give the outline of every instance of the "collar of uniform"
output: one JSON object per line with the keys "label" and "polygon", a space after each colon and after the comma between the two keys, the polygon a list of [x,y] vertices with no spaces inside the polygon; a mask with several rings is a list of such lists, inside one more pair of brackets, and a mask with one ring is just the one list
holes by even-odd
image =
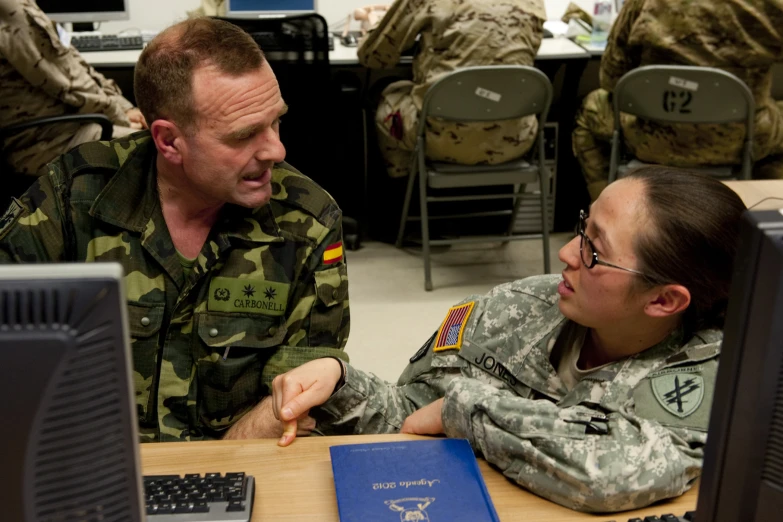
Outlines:
{"label": "collar of uniform", "polygon": [[152,139],[138,140],[134,149],[129,153],[127,158],[97,197],[90,210],[90,215],[105,222],[139,233],[143,232],[152,214],[159,204],[156,176],[156,166],[157,150]]}
{"label": "collar of uniform", "polygon": [[232,239],[253,243],[261,243],[280,242],[284,241],[271,202],[260,207],[251,209],[227,204],[221,219],[220,234]]}
{"label": "collar of uniform", "polygon": [[621,360],[585,377],[576,385],[562,402],[564,407],[583,402],[597,403],[609,410],[615,410],[621,407],[627,400],[630,393],[649,373],[662,367],[669,358],[688,349],[683,344],[684,331],[681,327],[672,332],[663,340],[654,346],[632,356]]}

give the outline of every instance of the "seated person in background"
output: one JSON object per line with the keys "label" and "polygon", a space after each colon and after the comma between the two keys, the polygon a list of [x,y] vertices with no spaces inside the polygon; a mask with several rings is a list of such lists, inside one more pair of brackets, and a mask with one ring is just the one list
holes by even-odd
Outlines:
{"label": "seated person in background", "polygon": [[[37,118],[76,114],[98,113],[106,115],[115,125],[115,137],[127,135],[146,126],[143,116],[122,94],[114,81],[107,79],[87,64],[75,48],[66,46],[61,42],[54,24],[32,0],[0,0],[0,126],[4,127]],[[35,175],[41,167],[61,154],[80,144],[99,139],[102,131],[98,124],[61,123],[36,127],[8,137],[3,144],[6,160],[15,171]]]}
{"label": "seated person in background", "polygon": [[201,4],[200,7],[187,13],[190,17],[209,16],[216,16],[225,17],[227,13],[227,9],[226,0],[201,0]]}
{"label": "seated person in background", "polygon": [[[376,124],[380,147],[390,176],[403,177],[409,175],[412,153],[415,147],[418,118],[426,91],[439,77],[460,67],[490,65],[532,65],[543,35],[543,22],[546,18],[542,0],[516,1],[498,0],[396,0],[375,30],[371,31],[358,49],[359,62],[370,68],[389,68],[398,63],[402,52],[412,47],[420,34],[420,51],[413,61],[413,81],[406,80],[393,83],[384,90],[376,115]],[[525,118],[487,123],[454,124],[432,119],[428,120],[427,156],[434,160],[464,164],[503,163],[524,155],[531,147],[536,137],[537,121],[533,115]]]}
{"label": "seated person in background", "polygon": [[[290,425],[278,444],[287,445],[293,441],[297,416],[309,413],[327,434],[404,433],[442,435],[468,439],[476,452],[518,484],[543,497],[573,509],[591,512],[609,512],[637,508],[686,492],[700,475],[741,213],[746,207],[735,193],[713,178],[651,165],[609,186],[581,219],[577,236],[559,251],[565,269],[561,276],[533,277],[501,285],[484,296],[472,296],[450,310],[440,329],[415,353],[396,385],[329,359],[312,361],[273,381],[275,413]],[[693,213],[692,201],[701,201],[699,213]]]}
{"label": "seated person in background", "polygon": [[54,160],[18,202],[14,201],[0,221],[0,262],[120,262],[125,269],[139,428],[144,441],[169,441],[280,436],[283,429],[272,413],[270,391],[272,378],[316,357],[343,355],[349,327],[347,269],[342,257],[340,208],[323,189],[284,162],[285,150],[279,138],[280,117],[287,111],[275,75],[252,37],[231,23],[201,17],[174,25],[157,36],[142,52],[135,73],[135,89],[150,130],[106,143],[87,143]]}
{"label": "seated person in background", "polygon": [[[783,57],[783,38],[779,30],[783,25],[783,1],[779,0],[687,0],[626,0],[613,26],[601,61],[600,76],[601,88],[587,95],[577,116],[572,138],[573,150],[581,165],[591,197],[594,201],[606,185],[608,179],[613,121],[611,93],[622,76],[636,67],[658,64],[707,66],[720,68],[735,75],[746,83],[754,95],[756,106],[754,157],[757,162],[753,177],[764,178],[783,178],[783,107],[771,98],[771,67]],[[644,162],[690,167],[740,163],[745,129],[744,123],[719,124],[661,124],[624,114],[621,119],[625,142],[635,157]]]}

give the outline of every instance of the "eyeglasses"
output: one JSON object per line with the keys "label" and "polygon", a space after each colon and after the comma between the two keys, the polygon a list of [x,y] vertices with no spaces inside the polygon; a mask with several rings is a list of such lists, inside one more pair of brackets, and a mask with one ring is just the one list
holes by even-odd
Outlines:
{"label": "eyeglasses", "polygon": [[584,210],[580,210],[580,214],[576,232],[580,237],[580,256],[584,266],[588,269],[592,269],[598,264],[632,273],[643,277],[654,284],[659,280],[647,275],[637,270],[616,265],[605,261],[599,260],[596,250],[591,240],[586,234],[586,223],[587,215]]}

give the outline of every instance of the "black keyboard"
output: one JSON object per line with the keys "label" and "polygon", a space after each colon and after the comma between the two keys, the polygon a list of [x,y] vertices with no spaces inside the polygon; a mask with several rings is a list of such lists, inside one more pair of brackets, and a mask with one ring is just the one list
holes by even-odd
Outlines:
{"label": "black keyboard", "polygon": [[183,477],[175,475],[143,476],[147,521],[152,522],[222,522],[235,521],[248,522],[251,516],[254,494],[254,477],[239,473],[206,473],[205,475],[195,474],[187,474]]}
{"label": "black keyboard", "polygon": [[[628,522],[695,522],[695,511],[687,511],[681,518],[672,514],[664,514],[659,517],[657,516],[648,516],[644,518],[632,518],[628,519]],[[608,522],[615,522],[613,519]]]}
{"label": "black keyboard", "polygon": [[139,35],[133,36],[101,35],[86,35],[82,36],[72,36],[71,43],[79,52],[107,51],[130,50],[141,50],[144,46],[143,37]]}

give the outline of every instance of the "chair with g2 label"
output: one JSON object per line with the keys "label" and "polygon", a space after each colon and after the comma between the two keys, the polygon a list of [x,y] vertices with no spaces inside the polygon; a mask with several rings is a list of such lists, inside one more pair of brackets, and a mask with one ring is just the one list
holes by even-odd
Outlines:
{"label": "chair with g2 label", "polygon": [[[463,243],[504,242],[542,237],[543,243],[544,271],[549,274],[549,225],[547,221],[547,199],[550,176],[544,162],[544,126],[552,98],[552,86],[546,75],[537,69],[526,66],[478,66],[459,69],[442,77],[430,87],[425,96],[419,120],[414,164],[409,178],[396,245],[401,248],[407,221],[420,219],[425,276],[425,290],[432,290],[430,246]],[[519,118],[534,114],[539,116],[538,136],[531,150],[536,159],[518,159],[495,165],[467,165],[430,161],[426,157],[426,122],[428,117],[460,122],[494,121]],[[510,223],[506,235],[464,237],[430,240],[428,204],[432,202],[488,200],[510,198],[514,200],[513,210],[502,210],[494,212],[476,212],[435,217],[441,219],[478,218],[501,214],[510,214]],[[526,183],[539,183],[542,229],[541,234],[514,235],[513,229]],[[433,196],[428,193],[428,188],[501,187],[515,186],[512,192],[493,194],[447,196]],[[415,182],[418,177],[419,183],[421,218],[412,218],[408,216]]]}
{"label": "chair with g2 label", "polygon": [[745,121],[746,131],[740,166],[714,166],[688,169],[724,178],[750,179],[753,165],[753,146],[755,111],[755,103],[752,93],[744,82],[731,73],[712,67],[651,65],[638,68],[626,73],[618,82],[612,94],[614,118],[609,178],[609,184],[631,169],[645,164],[635,159],[621,163],[622,145],[621,112],[634,115],[640,118],[661,122],[701,124],[706,123],[718,124]]}

